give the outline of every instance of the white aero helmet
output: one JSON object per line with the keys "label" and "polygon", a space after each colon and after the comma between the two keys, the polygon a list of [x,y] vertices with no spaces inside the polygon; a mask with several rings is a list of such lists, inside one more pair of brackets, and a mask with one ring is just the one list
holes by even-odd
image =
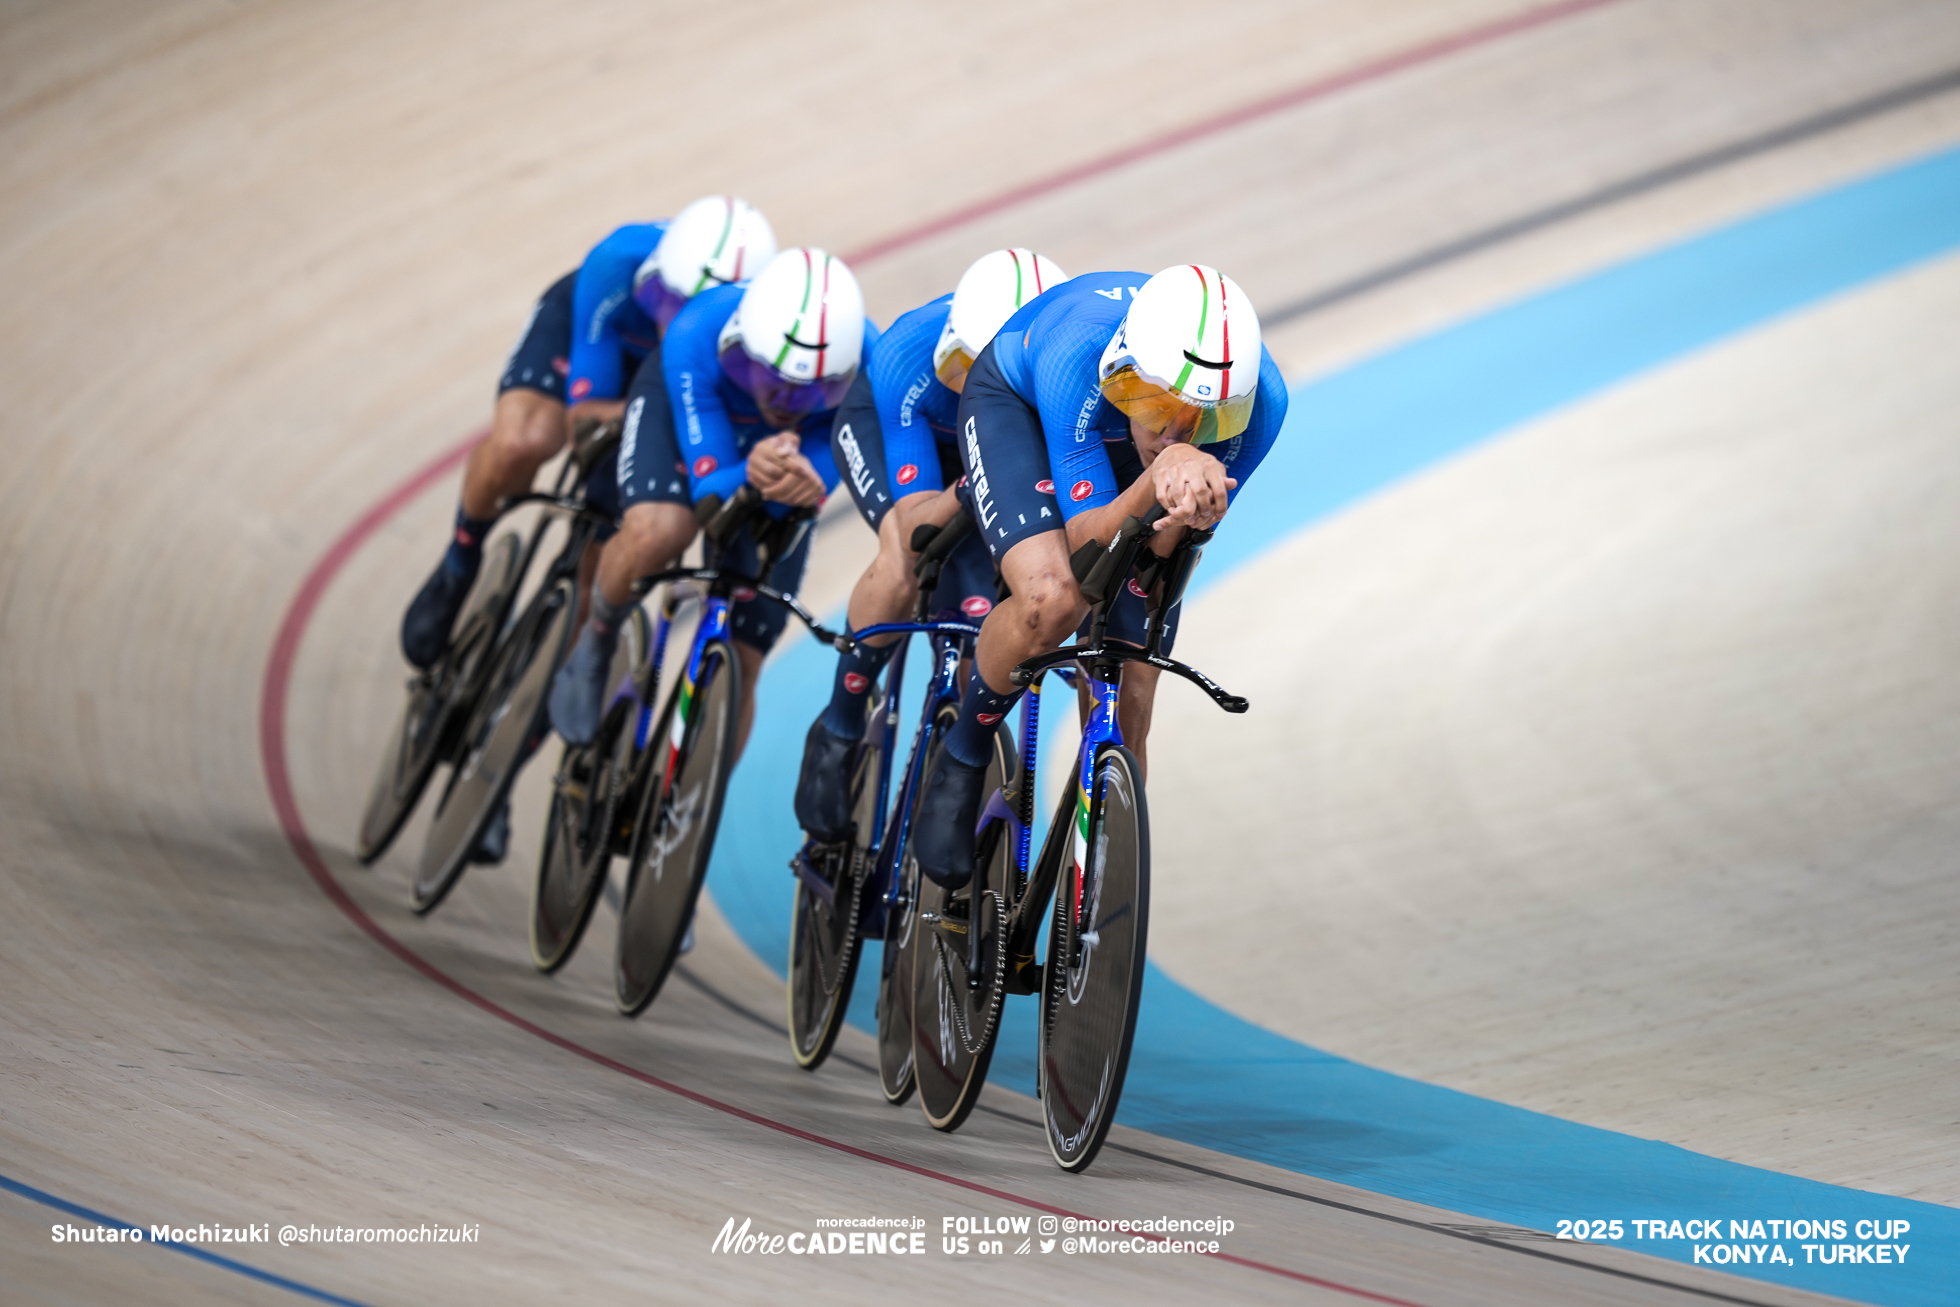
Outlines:
{"label": "white aero helmet", "polygon": [[638,304],[664,329],[690,297],[713,286],[740,282],[752,276],[774,258],[778,247],[772,228],[761,213],[737,197],[716,195],[694,200],[669,223],[660,242],[635,273],[632,290]]}
{"label": "white aero helmet", "polygon": [[1023,247],[988,252],[968,267],[956,287],[947,320],[935,349],[932,366],[939,380],[957,393],[962,391],[966,375],[982,351],[1016,310],[1050,287],[1067,280],[1067,275],[1052,261]]}
{"label": "white aero helmet", "polygon": [[1209,266],[1189,264],[1160,271],[1136,292],[1124,320],[1103,353],[1098,374],[1102,393],[1116,408],[1151,429],[1200,446],[1241,434],[1250,420],[1257,389],[1262,353],[1259,319],[1239,286]]}
{"label": "white aero helmet", "polygon": [[862,293],[846,264],[818,248],[793,248],[780,252],[751,282],[720,333],[717,352],[724,372],[753,396],[766,419],[784,429],[812,413],[840,405],[857,372],[862,351],[865,318]]}

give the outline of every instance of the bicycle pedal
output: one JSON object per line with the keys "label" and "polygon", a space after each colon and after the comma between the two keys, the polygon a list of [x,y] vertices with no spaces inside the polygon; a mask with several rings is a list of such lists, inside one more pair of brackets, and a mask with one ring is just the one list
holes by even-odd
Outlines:
{"label": "bicycle pedal", "polygon": [[1012,955],[1002,986],[1005,993],[1030,995],[1039,992],[1041,972],[1034,955]]}

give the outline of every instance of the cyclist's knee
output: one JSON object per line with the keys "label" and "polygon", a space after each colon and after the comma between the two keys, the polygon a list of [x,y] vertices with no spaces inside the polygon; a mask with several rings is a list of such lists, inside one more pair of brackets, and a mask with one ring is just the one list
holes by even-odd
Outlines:
{"label": "cyclist's knee", "polygon": [[498,397],[489,444],[503,457],[513,463],[529,463],[540,465],[563,449],[567,433],[564,404],[538,392],[517,388]]}
{"label": "cyclist's knee", "polygon": [[620,531],[622,546],[642,569],[658,568],[682,553],[691,541],[696,527],[692,512],[683,505],[662,502],[635,504],[625,512]]}
{"label": "cyclist's knee", "polygon": [[1065,641],[1080,623],[1089,608],[1072,574],[1066,571],[1043,568],[1018,581],[1013,587],[1014,598],[1019,600],[1019,620],[1028,639],[1046,649],[1053,649]]}

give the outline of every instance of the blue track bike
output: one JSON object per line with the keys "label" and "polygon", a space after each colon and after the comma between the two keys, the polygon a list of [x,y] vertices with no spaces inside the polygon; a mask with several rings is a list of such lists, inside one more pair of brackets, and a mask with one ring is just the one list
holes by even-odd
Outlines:
{"label": "blue track bike", "polygon": [[[853,840],[847,845],[806,844],[790,864],[796,876],[789,963],[788,1028],[793,1055],[800,1066],[814,1071],[834,1047],[854,984],[863,938],[883,938],[878,1015],[881,1089],[892,1103],[902,1103],[913,1091],[909,985],[890,983],[896,971],[909,977],[917,878],[907,859],[916,797],[941,735],[959,709],[958,670],[980,628],[968,621],[932,619],[932,597],[947,559],[971,530],[971,519],[961,513],[944,527],[920,526],[912,537],[920,593],[911,622],[879,624],[851,634],[857,640],[895,634],[902,642],[866,699],[866,730],[852,765]],[[902,771],[895,776],[908,649],[915,634],[929,638],[931,660],[921,714]]]}
{"label": "blue track bike", "polygon": [[[950,892],[919,875],[912,861],[899,878],[912,894],[913,918],[886,930],[910,941],[886,977],[889,987],[903,986],[909,954],[909,997],[880,1003],[910,1017],[913,1076],[929,1123],[940,1130],[955,1130],[972,1111],[984,1083],[1006,993],[1039,995],[1038,1074],[1045,1134],[1056,1163],[1072,1173],[1088,1168],[1106,1138],[1122,1092],[1137,1020],[1147,946],[1150,860],[1148,815],[1140,766],[1123,742],[1117,710],[1125,664],[1138,661],[1194,682],[1228,713],[1244,713],[1248,705],[1197,671],[1162,654],[1163,621],[1180,599],[1210,532],[1190,532],[1164,557],[1147,549],[1163,509],[1127,519],[1107,546],[1090,542],[1072,560],[1091,613],[1086,639],[1017,666],[1011,679],[1025,688],[1018,748],[1001,725],[976,840],[975,876],[969,886]],[[1038,857],[1031,858],[1042,678],[1052,670],[1075,686],[1086,713],[1076,762]],[[1112,605],[1126,585],[1145,598],[1148,614],[1142,647],[1109,640],[1105,636]],[[1045,962],[1035,964],[1042,925],[1048,926]]]}
{"label": "blue track bike", "polygon": [[[793,553],[814,516],[808,509],[770,518],[755,487],[746,485],[724,504],[711,496],[696,507],[704,544],[703,566],[665,571],[637,583],[641,594],[672,581],[653,632],[630,627],[614,664],[616,690],[592,742],[565,748],[556,776],[533,898],[531,944],[534,964],[547,973],[562,967],[578,945],[617,858],[626,860],[614,969],[616,1005],[624,1014],[637,1015],[653,1002],[677,959],[711,858],[733,760],[744,685],[730,630],[731,606],[749,593],[782,605],[821,639],[849,648],[849,641],[824,629],[796,599],[765,584],[775,564]],[[678,679],[656,713],[660,682],[682,585],[699,588],[700,615]],[[749,532],[757,557],[754,576],[724,566],[725,556],[741,532]]]}

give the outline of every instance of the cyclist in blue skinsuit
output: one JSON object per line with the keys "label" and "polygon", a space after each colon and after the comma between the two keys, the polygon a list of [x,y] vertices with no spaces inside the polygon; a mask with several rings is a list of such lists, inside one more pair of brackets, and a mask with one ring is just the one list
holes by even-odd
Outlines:
{"label": "cyclist in blue skinsuit", "polygon": [[[820,504],[838,480],[828,441],[834,416],[879,332],[864,316],[861,293],[847,266],[821,250],[795,248],[781,252],[749,286],[720,286],[695,295],[673,319],[663,343],[660,376],[637,380],[627,406],[619,469],[627,526],[601,553],[588,624],[553,684],[550,709],[554,726],[570,744],[588,743],[597,731],[605,702],[606,678],[622,621],[634,603],[633,582],[671,566],[695,534],[691,515],[684,533],[668,539],[634,529],[639,510],[655,504],[672,509],[712,495],[727,500],[746,482],[757,486],[775,514]],[[763,657],[781,633],[788,616],[779,605],[749,597],[734,604],[730,623],[746,685],[755,685]],[[798,588],[808,553],[809,536],[776,564],[766,581],[786,593]],[[737,571],[754,567],[754,545],[746,531],[737,537],[723,561]],[[754,694],[744,695],[737,730],[738,754],[752,721]]]}
{"label": "cyclist in blue skinsuit", "polygon": [[[1072,553],[1090,540],[1108,542],[1125,519],[1161,504],[1167,511],[1149,548],[1167,554],[1186,530],[1216,526],[1277,437],[1288,407],[1284,382],[1261,342],[1257,318],[1239,286],[1207,267],[1184,264],[1150,277],[1116,271],[1076,277],[1016,313],[977,360],[966,381],[958,418],[972,514],[1012,594],[986,617],[961,711],[922,797],[917,848],[922,871],[953,889],[969,881],[985,766],[995,726],[1021,696],[1008,679],[1016,663],[1060,647],[1088,613],[1069,564]],[[1128,663],[1117,710],[1124,740],[1142,764],[1158,672],[1144,663]],[[1111,609],[1108,638],[1142,645],[1145,602],[1127,586]],[[1165,618],[1165,651],[1175,638],[1177,608]]]}
{"label": "cyclist in blue skinsuit", "polygon": [[[640,372],[657,372],[659,330],[696,288],[740,278],[743,266],[763,263],[775,253],[774,236],[762,216],[737,198],[716,196],[695,201],[671,223],[630,224],[616,230],[590,252],[579,269],[556,282],[537,303],[502,378],[491,435],[470,454],[453,537],[443,560],[413,600],[403,619],[402,644],[410,663],[425,668],[443,656],[452,626],[480,566],[482,545],[502,498],[528,491],[539,468],[564,446],[573,421],[615,419],[624,405],[619,393],[626,379]],[[621,505],[614,455],[593,468],[586,486],[587,501],[617,518]],[[472,861],[498,863],[507,853],[509,822],[506,802],[473,852]],[[657,366],[641,367],[649,356]]]}
{"label": "cyclist in blue skinsuit", "polygon": [[[716,195],[690,204],[673,223],[631,224],[618,228],[590,251],[578,270],[557,280],[537,303],[502,378],[490,436],[470,453],[450,547],[403,616],[402,646],[409,663],[421,669],[436,663],[447,646],[452,625],[480,566],[482,544],[502,499],[529,490],[539,468],[563,448],[574,421],[617,419],[625,405],[622,393],[644,358],[657,347],[660,326],[686,296],[704,285],[741,279],[744,258],[753,270],[775,255],[775,239],[763,217],[740,200]],[[611,462],[596,470],[587,490],[596,504],[617,507]],[[654,255],[666,244],[665,274]],[[675,240],[663,240],[671,225]]]}
{"label": "cyclist in blue skinsuit", "polygon": [[[943,525],[961,511],[956,484],[962,475],[955,433],[960,391],[974,359],[1012,313],[1066,276],[1054,263],[1025,249],[996,250],[971,264],[953,292],[899,317],[879,339],[837,417],[832,436],[832,453],[863,519],[879,537],[879,553],[853,590],[848,616],[851,630],[908,619],[916,599],[916,555],[909,543],[918,525]],[[865,696],[896,647],[896,638],[887,635],[839,656],[830,703],[810,728],[795,798],[797,819],[814,842],[828,845],[850,838],[850,759],[865,729]],[[993,564],[982,541],[969,537],[947,558],[934,599],[934,612],[978,620],[991,609],[996,591]]]}

